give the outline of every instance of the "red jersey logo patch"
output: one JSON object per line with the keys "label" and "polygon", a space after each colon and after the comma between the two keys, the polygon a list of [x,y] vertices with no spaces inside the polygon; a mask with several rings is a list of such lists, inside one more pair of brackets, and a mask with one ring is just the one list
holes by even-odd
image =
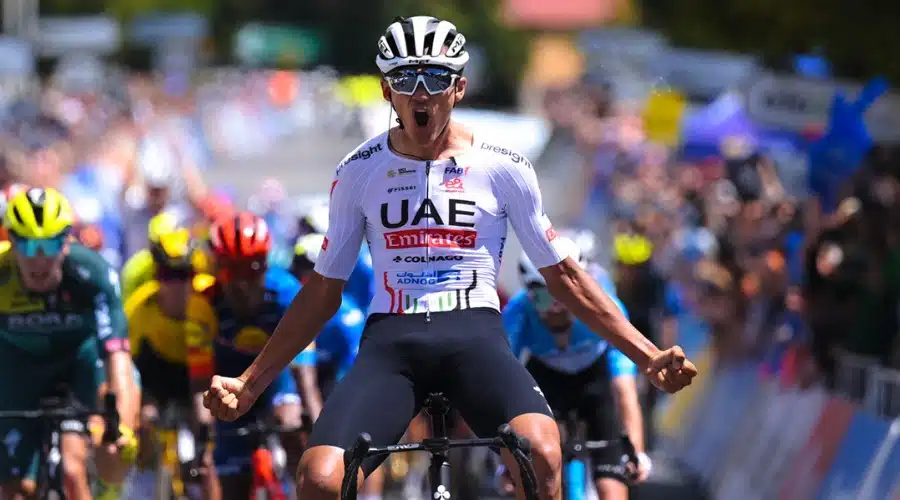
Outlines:
{"label": "red jersey logo patch", "polygon": [[551,225],[545,232],[545,234],[548,240],[552,242],[558,236],[555,230]]}
{"label": "red jersey logo patch", "polygon": [[423,247],[446,248],[474,248],[477,237],[477,231],[450,229],[420,229],[406,230],[384,233],[386,248],[391,249],[419,248]]}

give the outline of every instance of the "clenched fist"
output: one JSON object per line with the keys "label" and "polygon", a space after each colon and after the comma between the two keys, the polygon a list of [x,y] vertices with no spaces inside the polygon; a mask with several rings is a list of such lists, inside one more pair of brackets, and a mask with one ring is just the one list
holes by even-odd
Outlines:
{"label": "clenched fist", "polygon": [[203,404],[210,412],[213,417],[225,421],[233,421],[246,413],[259,397],[251,391],[243,379],[213,376],[210,387],[203,395]]}
{"label": "clenched fist", "polygon": [[685,354],[680,347],[676,346],[660,352],[651,358],[648,366],[645,370],[645,374],[654,386],[668,393],[674,393],[691,384],[692,380],[698,373],[694,364],[686,358]]}

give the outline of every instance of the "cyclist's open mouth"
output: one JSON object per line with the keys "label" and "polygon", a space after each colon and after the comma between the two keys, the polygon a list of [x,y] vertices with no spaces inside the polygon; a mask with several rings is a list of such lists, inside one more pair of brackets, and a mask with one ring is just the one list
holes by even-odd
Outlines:
{"label": "cyclist's open mouth", "polygon": [[427,125],[429,120],[429,115],[427,111],[423,110],[414,110],[414,120],[418,126],[423,127]]}

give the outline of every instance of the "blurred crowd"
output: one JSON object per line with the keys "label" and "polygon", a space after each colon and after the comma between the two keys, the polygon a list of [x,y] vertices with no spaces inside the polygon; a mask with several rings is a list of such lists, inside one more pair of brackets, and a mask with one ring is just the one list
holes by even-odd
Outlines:
{"label": "blurred crowd", "polygon": [[837,358],[844,352],[870,357],[889,367],[900,368],[900,154],[896,149],[876,145],[852,175],[826,190],[813,178],[802,192],[787,187],[781,167],[766,150],[737,135],[721,142],[718,153],[698,158],[686,158],[678,148],[665,147],[647,140],[637,105],[615,101],[609,88],[586,80],[582,85],[546,94],[545,112],[558,130],[565,131],[575,145],[584,173],[581,226],[597,231],[603,241],[610,241],[607,258],[615,276],[619,293],[637,327],[662,345],[696,345],[701,337],[709,340],[719,363],[762,361],[769,372],[799,383],[835,383]]}
{"label": "blurred crowd", "polygon": [[[696,158],[646,139],[639,104],[616,100],[609,86],[587,79],[575,87],[547,92],[544,109],[558,136],[563,134],[583,171],[577,225],[594,231],[608,244],[598,251],[614,272],[619,293],[638,328],[659,344],[695,346],[709,338],[721,363],[762,360],[771,371],[800,381],[835,383],[835,359],[843,352],[874,358],[885,366],[900,367],[900,154],[896,149],[876,145],[859,168],[835,189],[823,189],[811,178],[807,189],[798,191],[771,154],[737,135],[721,143],[717,154]],[[107,73],[95,81],[49,79],[39,94],[4,105],[0,111],[0,184],[7,192],[19,185],[57,186],[69,198],[78,217],[77,236],[85,244],[101,251],[116,268],[146,245],[148,220],[161,211],[174,213],[201,233],[213,216],[233,209],[234,187],[208,185],[204,178],[215,157],[249,155],[268,149],[275,141],[300,127],[328,127],[336,133],[352,133],[353,115],[343,112],[339,87],[320,84],[337,78],[327,72],[307,74],[302,82],[287,72],[222,72],[190,90],[173,91],[165,80],[152,75]],[[277,180],[268,180],[248,202],[251,209],[266,216],[272,229],[287,236],[296,228],[285,217],[286,195]]]}
{"label": "blurred crowd", "polygon": [[[215,166],[213,159],[249,155],[263,151],[304,122],[313,122],[310,98],[301,99],[297,73],[240,71],[220,72],[190,89],[175,89],[157,74],[121,73],[98,67],[92,78],[75,78],[58,72],[34,93],[0,105],[0,183],[6,195],[21,186],[46,186],[59,188],[69,199],[78,219],[75,235],[83,244],[100,251],[114,267],[121,268],[128,258],[147,246],[147,225],[153,216],[163,211],[177,215],[180,223],[194,227],[200,237],[212,218],[233,209],[235,186],[209,186],[206,173]],[[318,91],[307,79],[304,92]],[[272,190],[264,186],[260,192],[267,193]]]}

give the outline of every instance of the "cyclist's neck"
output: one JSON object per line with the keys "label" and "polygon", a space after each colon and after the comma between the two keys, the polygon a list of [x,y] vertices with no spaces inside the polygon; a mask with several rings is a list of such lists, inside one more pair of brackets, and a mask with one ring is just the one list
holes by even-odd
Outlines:
{"label": "cyclist's neck", "polygon": [[391,128],[388,137],[388,146],[396,154],[413,159],[424,161],[442,160],[461,155],[472,147],[474,140],[474,135],[466,126],[451,120],[440,135],[432,142],[428,144],[417,144],[408,133],[398,127]]}

